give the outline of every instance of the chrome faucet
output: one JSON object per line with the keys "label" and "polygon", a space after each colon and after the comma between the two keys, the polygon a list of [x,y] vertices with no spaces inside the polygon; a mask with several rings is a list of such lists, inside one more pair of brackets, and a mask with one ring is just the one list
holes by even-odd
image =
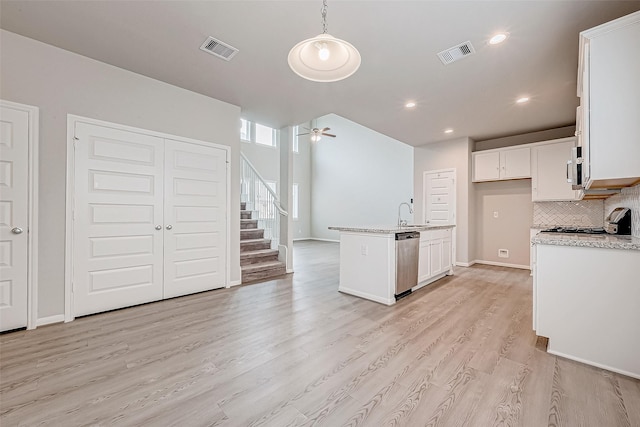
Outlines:
{"label": "chrome faucet", "polygon": [[401,219],[401,209],[402,205],[406,205],[409,209],[409,213],[411,214],[413,213],[413,209],[411,205],[410,204],[406,202],[401,202],[398,208],[398,227],[406,226],[407,225],[407,221]]}

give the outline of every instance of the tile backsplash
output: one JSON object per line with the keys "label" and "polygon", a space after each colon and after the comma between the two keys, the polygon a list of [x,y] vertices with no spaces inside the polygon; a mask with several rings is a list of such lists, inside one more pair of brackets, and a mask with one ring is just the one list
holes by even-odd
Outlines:
{"label": "tile backsplash", "polygon": [[582,200],[584,201],[566,202],[533,202],[533,222],[535,226],[568,226],[591,227],[602,227],[604,223],[604,200]]}
{"label": "tile backsplash", "polygon": [[633,187],[623,188],[620,194],[611,197],[605,200],[604,211],[605,218],[615,207],[627,207],[631,209],[632,217],[632,235],[636,237],[640,237],[640,184]]}

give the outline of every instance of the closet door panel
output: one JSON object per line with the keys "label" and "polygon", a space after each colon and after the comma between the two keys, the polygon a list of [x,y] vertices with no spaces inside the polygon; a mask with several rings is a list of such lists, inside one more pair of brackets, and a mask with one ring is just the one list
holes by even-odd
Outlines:
{"label": "closet door panel", "polygon": [[75,128],[74,211],[74,225],[73,248],[74,254],[73,277],[73,293],[74,315],[80,316],[162,299],[163,263],[163,232],[161,227],[163,223],[163,140],[156,137],[92,124],[78,123]]}
{"label": "closet door panel", "polygon": [[165,239],[164,298],[224,287],[226,283],[226,214],[227,208],[226,151],[213,147],[186,143],[167,139],[165,145]]}

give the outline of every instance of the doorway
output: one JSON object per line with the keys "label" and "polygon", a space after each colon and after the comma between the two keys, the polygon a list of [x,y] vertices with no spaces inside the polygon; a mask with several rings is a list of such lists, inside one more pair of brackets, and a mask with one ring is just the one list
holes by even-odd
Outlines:
{"label": "doorway", "polygon": [[[456,225],[456,169],[440,169],[442,170],[426,171],[423,174],[423,219],[424,223],[434,225]],[[456,228],[454,227],[452,231],[452,243],[453,263],[455,266],[456,258]]]}

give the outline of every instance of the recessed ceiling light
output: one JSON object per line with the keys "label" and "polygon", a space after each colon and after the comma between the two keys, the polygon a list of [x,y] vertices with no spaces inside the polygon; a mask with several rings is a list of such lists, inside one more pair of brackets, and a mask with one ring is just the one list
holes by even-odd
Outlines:
{"label": "recessed ceiling light", "polygon": [[499,34],[495,34],[489,41],[489,44],[493,45],[501,43],[507,39],[508,35],[507,33],[497,33]]}
{"label": "recessed ceiling light", "polygon": [[405,104],[405,107],[408,108],[412,108],[416,107],[417,104],[414,102],[409,102]]}
{"label": "recessed ceiling light", "polygon": [[517,98],[516,103],[522,104],[528,102],[530,98],[528,97],[522,97],[518,99]]}
{"label": "recessed ceiling light", "polygon": [[443,132],[446,134],[448,134],[453,133],[453,129],[447,129]]}

